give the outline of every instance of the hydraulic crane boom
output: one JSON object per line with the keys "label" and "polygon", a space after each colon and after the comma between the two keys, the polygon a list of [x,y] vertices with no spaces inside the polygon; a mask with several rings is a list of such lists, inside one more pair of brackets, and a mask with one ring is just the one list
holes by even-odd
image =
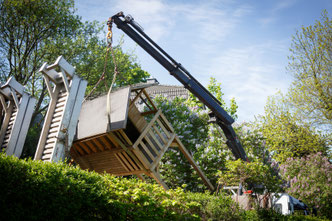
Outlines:
{"label": "hydraulic crane boom", "polygon": [[117,27],[127,34],[131,38],[164,67],[166,69],[193,94],[212,111],[211,112],[210,116],[222,129],[227,139],[226,144],[228,145],[235,157],[247,161],[247,156],[241,144],[238,139],[234,130],[231,125],[235,120],[221,107],[221,103],[203,86],[184,68],[181,64],[177,62],[153,41],[150,37],[146,35],[138,24],[134,20],[131,16],[126,16],[121,12],[109,18],[108,24],[111,29],[113,21],[117,26]]}

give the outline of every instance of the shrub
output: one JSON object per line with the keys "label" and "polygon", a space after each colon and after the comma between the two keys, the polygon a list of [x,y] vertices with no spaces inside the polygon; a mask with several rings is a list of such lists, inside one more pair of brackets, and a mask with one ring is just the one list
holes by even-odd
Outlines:
{"label": "shrub", "polygon": [[235,220],[239,219],[240,211],[237,205],[226,196],[215,196],[208,193],[191,193],[179,188],[173,190],[165,191],[158,185],[147,184],[135,179],[129,179],[111,176],[107,174],[100,175],[94,172],[84,171],[77,167],[67,165],[63,163],[50,163],[30,160],[22,160],[0,153],[0,220],[126,220]]}

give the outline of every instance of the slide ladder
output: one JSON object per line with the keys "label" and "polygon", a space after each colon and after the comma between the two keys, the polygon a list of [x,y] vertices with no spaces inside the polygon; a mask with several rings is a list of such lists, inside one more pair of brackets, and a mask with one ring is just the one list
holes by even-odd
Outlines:
{"label": "slide ladder", "polygon": [[[43,75],[51,99],[49,105],[35,156],[35,160],[50,161],[56,162],[64,159],[68,154],[73,141],[74,136],[76,132],[76,128],[87,84],[87,82],[74,74],[75,70],[61,55],[53,65],[48,66],[46,62],[41,68],[40,71]],[[56,71],[60,69],[60,73]]]}
{"label": "slide ladder", "polygon": [[37,100],[24,91],[24,87],[15,80],[12,76],[4,85],[0,87],[0,107],[1,116],[0,143],[0,149],[5,151],[7,155],[14,155],[17,157],[21,156],[25,140],[29,127],[36,101]]}

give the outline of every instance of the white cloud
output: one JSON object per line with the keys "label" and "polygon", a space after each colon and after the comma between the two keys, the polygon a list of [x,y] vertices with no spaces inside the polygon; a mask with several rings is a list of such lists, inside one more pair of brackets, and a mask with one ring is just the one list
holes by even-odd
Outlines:
{"label": "white cloud", "polygon": [[276,22],[279,18],[280,14],[280,11],[287,9],[293,6],[298,1],[296,0],[281,0],[273,2],[275,3],[271,8],[267,9],[266,8],[266,12],[267,16],[264,17],[259,19],[258,20],[259,23],[264,26],[267,26],[271,24]]}
{"label": "white cloud", "polygon": [[130,14],[135,18],[139,18],[138,22],[144,26],[145,30],[154,40],[158,41],[161,37],[170,35],[179,27],[177,26],[184,23],[193,25],[197,36],[207,41],[213,41],[220,40],[225,37],[229,33],[240,18],[248,14],[253,10],[249,5],[240,5],[236,7],[233,6],[232,1],[197,1],[181,3],[159,0],[123,0],[115,2],[115,8],[118,10],[123,10],[126,14]]}
{"label": "white cloud", "polygon": [[234,96],[239,106],[239,115],[241,121],[245,120],[252,119],[255,114],[262,114],[264,109],[264,105],[268,96],[275,94],[279,90],[286,90],[288,80],[284,70],[284,66],[277,65],[273,59],[286,49],[276,45],[285,44],[280,41],[278,42],[269,42],[250,46],[242,48],[229,49],[223,52],[220,56],[216,57],[209,63],[209,67],[206,67],[208,73],[212,73],[222,85],[227,101]]}

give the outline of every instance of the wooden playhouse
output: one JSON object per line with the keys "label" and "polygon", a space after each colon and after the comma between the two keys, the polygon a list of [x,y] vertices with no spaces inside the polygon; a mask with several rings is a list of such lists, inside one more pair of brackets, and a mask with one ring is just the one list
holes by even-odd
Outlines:
{"label": "wooden playhouse", "polygon": [[72,146],[70,153],[75,162],[79,164],[82,169],[87,169],[102,173],[104,171],[108,173],[120,176],[135,175],[142,179],[142,174],[152,177],[166,189],[168,188],[161,178],[158,170],[160,161],[166,151],[170,147],[178,148],[184,155],[201,177],[207,186],[213,190],[213,186],[205,176],[181,142],[171,125],[160,110],[155,105],[147,93],[145,89],[152,85],[146,84],[141,84],[122,88],[114,92],[83,103],[78,123],[76,137]]}

